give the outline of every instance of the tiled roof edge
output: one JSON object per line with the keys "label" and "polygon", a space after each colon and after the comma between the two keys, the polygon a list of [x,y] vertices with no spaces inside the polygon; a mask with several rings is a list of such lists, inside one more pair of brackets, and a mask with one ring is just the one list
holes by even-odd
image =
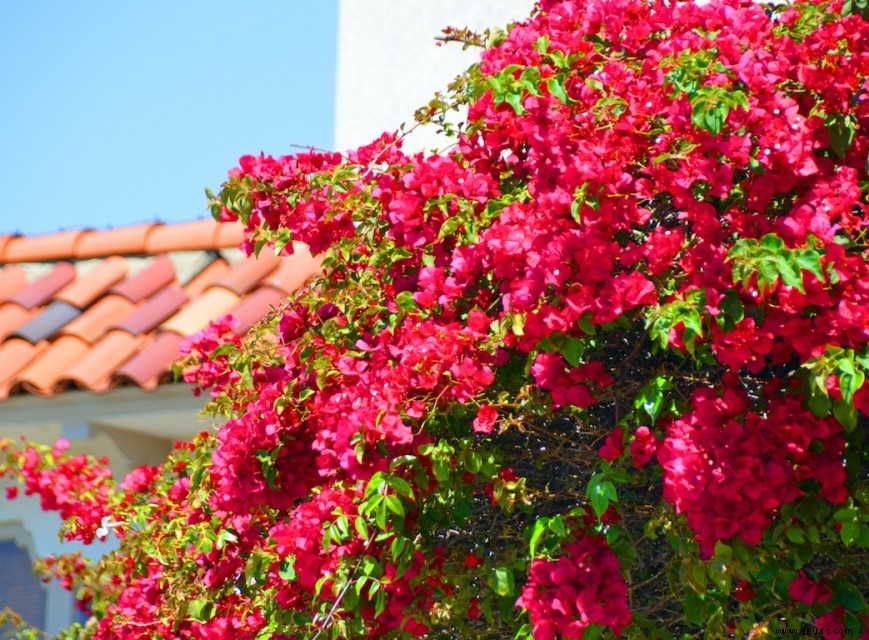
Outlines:
{"label": "tiled roof edge", "polygon": [[243,226],[239,223],[219,223],[211,219],[193,221],[169,224],[149,223],[104,230],[85,229],[59,232],[35,236],[15,235],[0,235],[0,265],[8,264],[96,258],[120,254],[156,255],[170,251],[192,251],[236,248],[243,241]]}

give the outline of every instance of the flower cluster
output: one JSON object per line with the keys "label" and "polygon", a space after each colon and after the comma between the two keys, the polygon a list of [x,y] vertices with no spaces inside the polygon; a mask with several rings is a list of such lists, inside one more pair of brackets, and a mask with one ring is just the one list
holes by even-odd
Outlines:
{"label": "flower cluster", "polygon": [[[65,455],[70,446],[69,441],[62,438],[51,448],[39,445],[29,445],[22,451],[12,451],[10,464],[0,466],[0,476],[10,474],[18,477],[23,482],[25,495],[38,495],[42,510],[57,512],[68,525],[64,535],[66,539],[90,543],[94,541],[104,518],[109,515],[110,494],[113,487],[112,472],[105,466],[106,460],[98,463],[81,454],[73,456]],[[17,495],[17,491],[7,491],[7,497],[12,498]]]}
{"label": "flower cluster", "polygon": [[184,381],[195,386],[194,394],[199,395],[203,389],[212,389],[211,396],[217,397],[241,378],[240,374],[229,366],[225,355],[215,355],[215,349],[225,344],[240,345],[240,339],[235,332],[239,323],[230,316],[226,316],[216,321],[210,322],[205,329],[190,336],[180,346],[180,356],[185,359],[185,366],[181,372]]}
{"label": "flower cluster", "polygon": [[564,555],[553,561],[539,559],[532,561],[528,582],[516,604],[530,612],[535,640],[553,640],[557,635],[567,638],[582,638],[584,629],[591,624],[611,627],[617,636],[633,617],[627,605],[627,585],[620,573],[618,559],[601,538],[591,535],[584,535],[564,549]]}
{"label": "flower cluster", "polygon": [[[780,507],[804,494],[801,483],[810,478],[821,484],[820,495],[835,504],[843,502],[847,495],[842,457],[845,448],[840,425],[833,419],[817,419],[793,396],[771,400],[765,416],[748,411],[748,397],[738,389],[727,386],[720,397],[711,389],[697,389],[692,399],[693,410],[671,424],[657,457],[664,470],[664,496],[681,513],[686,514],[688,524],[697,535],[703,555],[710,557],[717,541],[725,541],[737,535],[745,544],[758,545],[766,529],[771,525],[773,513]],[[822,444],[822,453],[814,453],[811,444],[816,441]]]}

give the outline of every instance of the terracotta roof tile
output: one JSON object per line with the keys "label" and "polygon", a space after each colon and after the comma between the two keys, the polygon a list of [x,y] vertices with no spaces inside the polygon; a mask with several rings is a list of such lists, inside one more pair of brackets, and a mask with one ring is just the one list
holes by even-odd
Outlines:
{"label": "terracotta roof tile", "polygon": [[257,258],[252,256],[248,257],[231,267],[215,284],[235,293],[240,296],[245,294],[253,288],[265,277],[275,270],[281,260],[272,254],[264,252]]}
{"label": "terracotta roof tile", "polygon": [[183,308],[171,318],[161,325],[161,329],[175,332],[184,336],[188,336],[201,330],[211,321],[223,316],[239,303],[239,296],[232,292],[222,288],[213,287],[209,289]]}
{"label": "terracotta roof tile", "polygon": [[275,287],[288,294],[296,290],[311,277],[321,273],[321,259],[312,257],[306,249],[297,248],[296,253],[281,260],[281,264],[261,282]]}
{"label": "terracotta roof tile", "polygon": [[244,335],[255,324],[266,316],[272,308],[278,307],[285,298],[284,294],[280,291],[271,287],[262,287],[243,298],[239,305],[232,309],[229,314],[239,322],[234,332],[240,335]]}
{"label": "terracotta roof tile", "polygon": [[190,298],[194,299],[201,294],[218,280],[225,272],[229,270],[229,266],[222,260],[216,260],[209,265],[191,280],[185,284],[184,289]]}
{"label": "terracotta roof tile", "polygon": [[23,270],[18,265],[9,265],[0,269],[0,301],[4,301],[10,296],[16,293],[27,285],[27,278]]}
{"label": "terracotta roof tile", "polygon": [[117,380],[126,380],[132,382],[145,389],[153,389],[159,384],[161,376],[165,375],[171,363],[178,358],[180,346],[184,338],[173,332],[159,333],[154,340],[118,369],[114,375]]}
{"label": "terracotta roof tile", "polygon": [[[225,248],[231,246],[236,246],[240,243],[235,241],[235,235],[227,231],[218,235],[218,224],[212,218],[171,225],[156,226],[147,237],[145,247],[146,253],[162,253],[174,251],[183,251],[196,250],[210,247],[217,248]],[[218,239],[227,244],[215,244]]]}
{"label": "terracotta roof tile", "polygon": [[147,340],[144,336],[134,336],[123,330],[113,330],[108,333],[89,349],[85,355],[71,366],[63,373],[62,378],[73,382],[81,387],[97,391],[104,391],[108,389],[112,381],[111,375]]}
{"label": "terracotta roof tile", "polygon": [[73,385],[99,393],[119,384],[134,384],[148,390],[171,380],[170,365],[178,356],[182,340],[229,312],[239,320],[238,333],[243,333],[265,316],[310,275],[319,271],[319,263],[298,245],[296,255],[278,258],[265,252],[260,259],[239,258],[234,248],[244,239],[241,224],[219,225],[209,219],[176,225],[146,224],[107,231],[74,231],[36,237],[0,236],[0,400],[23,391],[47,397]]}
{"label": "terracotta roof tile", "polygon": [[120,295],[110,294],[100,300],[61,330],[62,333],[76,336],[90,343],[96,342],[105,332],[107,328],[122,322],[128,318],[134,311],[136,307],[134,303],[127,298]]}
{"label": "terracotta roof tile", "polygon": [[9,300],[29,309],[39,306],[45,303],[58,291],[66,285],[74,280],[76,273],[75,267],[71,263],[60,262],[51,271],[10,297]]}
{"label": "terracotta roof tile", "polygon": [[54,297],[55,300],[63,301],[82,309],[101,296],[106,290],[125,276],[128,268],[126,260],[119,256],[113,256],[104,260],[98,265],[60,290]]}
{"label": "terracotta roof tile", "polygon": [[165,289],[144,303],[129,316],[118,322],[114,326],[135,335],[149,332],[156,327],[174,315],[189,299],[185,291],[175,285]]}
{"label": "terracotta roof tile", "polygon": [[110,293],[116,293],[126,297],[133,302],[138,302],[149,297],[171,283],[175,278],[174,266],[169,258],[164,255],[160,255],[149,265],[133,276],[116,285],[109,290]]}
{"label": "terracotta roof tile", "polygon": [[4,262],[31,262],[51,260],[68,259],[74,256],[74,248],[82,232],[81,230],[74,230],[39,236],[28,237],[24,236],[14,237],[6,244],[2,258]]}
{"label": "terracotta roof tile", "polygon": [[19,236],[2,235],[4,236],[0,236],[0,261],[3,261],[6,248],[11,242]]}
{"label": "terracotta roof tile", "polygon": [[244,239],[244,227],[239,223],[223,223],[217,225],[217,229],[214,238],[214,243],[217,248],[221,248],[238,247]]}
{"label": "terracotta roof tile", "polygon": [[[4,340],[8,336],[12,334],[20,327],[25,324],[35,315],[39,313],[39,309],[27,309],[17,304],[11,303],[0,305],[0,340]],[[3,363],[0,363],[0,367],[3,367]]]}
{"label": "terracotta roof tile", "polygon": [[44,308],[25,324],[21,326],[14,332],[13,336],[25,339],[34,344],[39,341],[50,337],[65,325],[79,316],[81,312],[78,308],[66,302],[60,301],[54,301]]}
{"label": "terracotta roof tile", "polygon": [[34,345],[24,340],[14,338],[0,344],[0,362],[2,366],[0,370],[0,399],[5,399],[9,394],[12,382],[17,373],[36,358],[46,348],[48,343],[44,342]]}
{"label": "terracotta roof tile", "polygon": [[102,231],[87,230],[83,231],[75,248],[75,257],[80,259],[122,254],[145,254],[145,241],[154,224],[140,224],[138,225]]}
{"label": "terracotta roof tile", "polygon": [[36,395],[50,396],[62,389],[64,385],[63,378],[64,373],[68,368],[81,359],[88,352],[90,345],[77,337],[68,336],[62,336],[52,343],[14,377],[12,381],[12,388],[21,387]]}

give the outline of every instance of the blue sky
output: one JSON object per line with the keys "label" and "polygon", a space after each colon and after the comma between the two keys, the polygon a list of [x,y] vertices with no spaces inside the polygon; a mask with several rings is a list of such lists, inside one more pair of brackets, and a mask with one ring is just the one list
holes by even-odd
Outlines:
{"label": "blue sky", "polygon": [[102,229],[155,220],[167,222],[195,219],[206,215],[204,187],[217,188],[242,154],[263,152],[277,154],[293,152],[292,144],[332,148],[337,1],[250,0],[246,2],[219,0],[89,0],[81,2],[47,1],[6,3],[0,25],[0,96],[0,173],[3,183],[0,211],[0,234],[19,232],[30,235],[81,227]]}

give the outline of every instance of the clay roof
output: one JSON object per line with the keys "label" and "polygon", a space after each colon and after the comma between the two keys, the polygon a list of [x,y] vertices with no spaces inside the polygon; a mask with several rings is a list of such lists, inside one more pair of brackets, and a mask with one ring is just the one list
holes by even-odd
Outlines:
{"label": "clay roof", "polygon": [[318,262],[300,245],[293,256],[277,258],[265,250],[258,259],[245,256],[237,249],[243,238],[241,225],[203,220],[178,224],[145,224],[105,231],[77,230],[32,237],[0,235],[0,400],[17,393],[52,396],[74,386],[99,393],[119,385],[135,385],[148,390],[173,379],[169,369],[184,338],[204,328],[208,322],[229,314],[241,321],[236,331],[242,334],[318,270]]}

